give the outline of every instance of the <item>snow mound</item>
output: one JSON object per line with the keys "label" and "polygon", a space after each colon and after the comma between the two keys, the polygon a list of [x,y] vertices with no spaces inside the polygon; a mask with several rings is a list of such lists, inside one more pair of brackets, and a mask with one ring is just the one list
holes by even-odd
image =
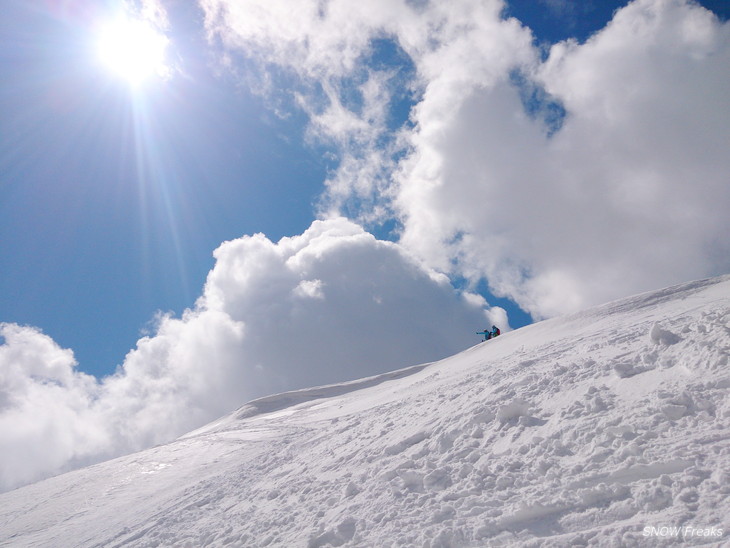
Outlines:
{"label": "snow mound", "polygon": [[446,360],[354,382],[282,394],[256,400],[229,415],[174,442],[34,484],[0,496],[0,546],[301,546],[454,547],[499,546],[622,546],[723,545],[730,535],[730,277],[721,277],[636,296],[573,315],[538,323],[480,344]]}

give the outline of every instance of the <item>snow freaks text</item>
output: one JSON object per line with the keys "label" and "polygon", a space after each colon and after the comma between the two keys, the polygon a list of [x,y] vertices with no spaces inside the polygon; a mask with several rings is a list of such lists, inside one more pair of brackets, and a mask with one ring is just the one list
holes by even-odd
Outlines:
{"label": "snow freaks text", "polygon": [[718,538],[723,536],[724,530],[718,527],[673,526],[646,526],[643,530],[643,536],[648,537],[662,537],[685,538]]}

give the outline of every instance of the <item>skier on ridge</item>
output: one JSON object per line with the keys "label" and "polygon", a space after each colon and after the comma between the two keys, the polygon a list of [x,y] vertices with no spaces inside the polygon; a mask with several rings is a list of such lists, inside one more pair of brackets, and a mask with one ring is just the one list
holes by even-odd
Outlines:
{"label": "skier on ridge", "polygon": [[491,331],[486,329],[482,332],[477,332],[476,334],[480,335],[484,335],[484,340],[486,341],[498,336],[502,333],[501,332],[497,326],[493,324]]}

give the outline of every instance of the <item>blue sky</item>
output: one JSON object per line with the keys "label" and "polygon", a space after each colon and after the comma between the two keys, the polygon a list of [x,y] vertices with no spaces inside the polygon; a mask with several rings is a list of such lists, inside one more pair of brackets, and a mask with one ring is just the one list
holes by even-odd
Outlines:
{"label": "blue sky", "polygon": [[[449,3],[386,0],[365,6],[353,1],[207,0],[203,2],[40,0],[7,0],[0,23],[0,337],[0,401],[15,402],[4,417],[27,417],[39,395],[53,390],[54,409],[33,421],[55,431],[57,417],[72,415],[85,426],[73,430],[103,432],[83,455],[49,441],[59,460],[30,466],[27,477],[169,439],[254,397],[276,391],[354,378],[449,355],[479,341],[474,333],[495,321],[504,329],[676,282],[730,272],[728,166],[730,9],[725,1],[658,0],[575,2],[564,0],[460,0]],[[167,40],[163,70],[132,83],[100,58],[100,30],[123,13]],[[150,402],[172,417],[164,428],[149,427]],[[5,438],[35,448],[34,436],[11,429]]]}

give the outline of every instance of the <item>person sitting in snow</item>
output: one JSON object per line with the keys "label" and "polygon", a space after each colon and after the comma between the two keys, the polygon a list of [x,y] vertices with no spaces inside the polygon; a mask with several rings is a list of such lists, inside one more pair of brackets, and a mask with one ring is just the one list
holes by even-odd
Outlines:
{"label": "person sitting in snow", "polygon": [[499,329],[494,325],[493,324],[491,331],[487,329],[486,329],[482,332],[477,332],[476,334],[480,335],[484,335],[484,339],[485,341],[489,340],[494,337],[498,336],[501,333]]}

